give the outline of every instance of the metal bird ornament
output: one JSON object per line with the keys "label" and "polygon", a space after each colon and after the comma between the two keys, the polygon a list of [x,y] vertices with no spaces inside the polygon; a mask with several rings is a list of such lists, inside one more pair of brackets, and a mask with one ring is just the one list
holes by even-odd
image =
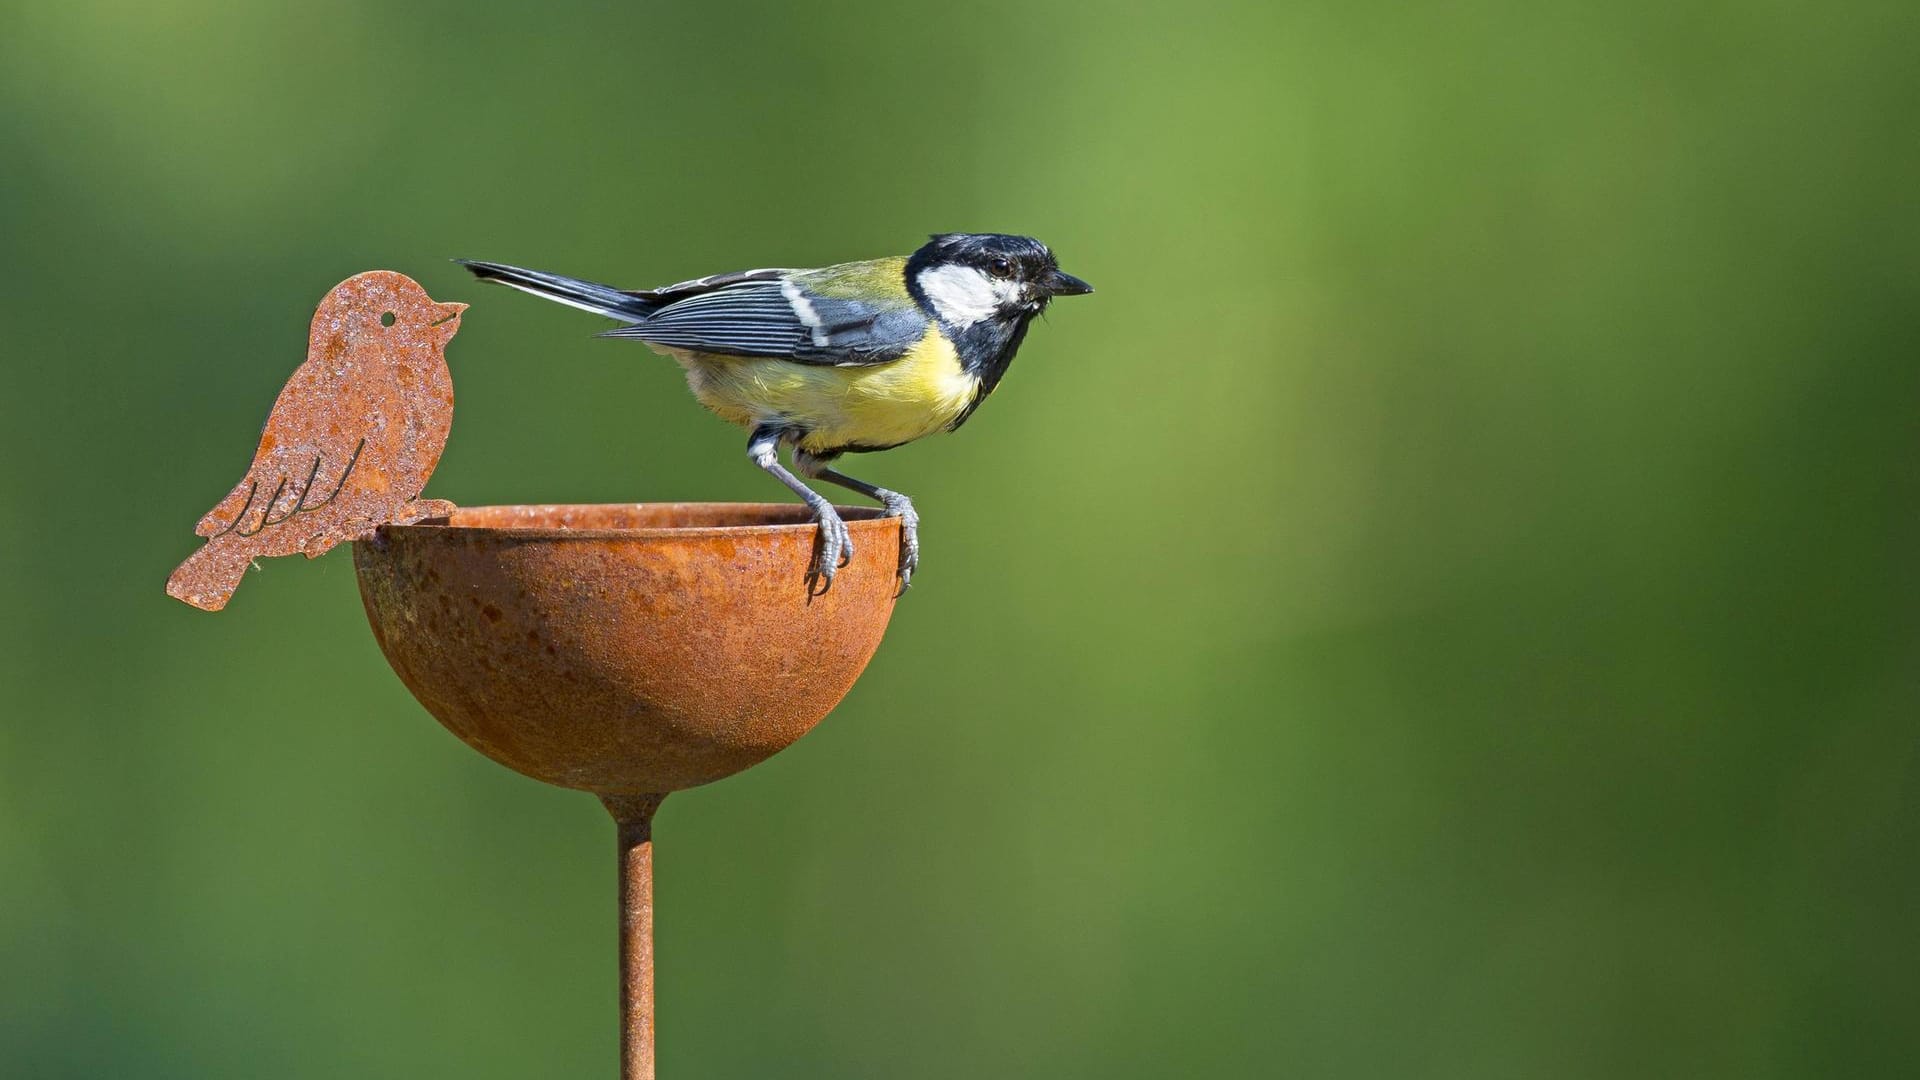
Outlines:
{"label": "metal bird ornament", "polygon": [[196,533],[208,541],[168,578],[167,594],[206,611],[223,609],[255,557],[299,554],[314,558],[342,542],[370,537],[381,523],[409,523],[450,513],[452,503],[418,498],[447,444],[454,398],[444,351],[457,330],[464,304],[434,302],[416,281],[393,271],[369,271],[345,280],[327,294],[312,319],[306,359],[279,393],[246,476],[197,524]]}

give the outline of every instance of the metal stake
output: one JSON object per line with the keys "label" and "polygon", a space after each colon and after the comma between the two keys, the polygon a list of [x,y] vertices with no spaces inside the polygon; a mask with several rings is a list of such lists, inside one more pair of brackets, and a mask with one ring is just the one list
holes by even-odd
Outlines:
{"label": "metal stake", "polygon": [[652,820],[665,794],[599,796],[616,822],[619,876],[622,1080],[655,1080],[655,1046],[653,964]]}

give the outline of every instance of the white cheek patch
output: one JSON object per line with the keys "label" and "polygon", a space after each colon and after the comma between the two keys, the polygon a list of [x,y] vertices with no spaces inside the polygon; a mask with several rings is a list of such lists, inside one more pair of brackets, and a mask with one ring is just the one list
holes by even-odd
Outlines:
{"label": "white cheek patch", "polygon": [[945,265],[922,271],[918,278],[918,283],[942,318],[958,327],[966,327],[994,315],[1003,302],[999,285],[1013,283],[997,283],[976,268],[954,265]]}

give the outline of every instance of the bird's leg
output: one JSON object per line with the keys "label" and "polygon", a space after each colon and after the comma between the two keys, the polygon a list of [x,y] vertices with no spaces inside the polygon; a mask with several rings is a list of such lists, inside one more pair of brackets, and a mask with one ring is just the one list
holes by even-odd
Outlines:
{"label": "bird's leg", "polygon": [[748,454],[753,463],[776,478],[802,499],[813,513],[819,526],[819,542],[813,563],[807,574],[807,583],[810,595],[823,595],[831,586],[835,573],[850,562],[853,552],[848,528],[828,500],[811,489],[778,461],[778,445],[786,429],[773,425],[762,425],[754,430],[750,438]]}
{"label": "bird's leg", "polygon": [[806,476],[826,481],[858,492],[882,504],[887,516],[899,518],[901,522],[901,547],[897,570],[903,591],[910,585],[911,577],[917,567],[919,552],[917,511],[908,496],[854,478],[828,467],[829,458],[821,458],[796,449],[795,454],[796,467]]}

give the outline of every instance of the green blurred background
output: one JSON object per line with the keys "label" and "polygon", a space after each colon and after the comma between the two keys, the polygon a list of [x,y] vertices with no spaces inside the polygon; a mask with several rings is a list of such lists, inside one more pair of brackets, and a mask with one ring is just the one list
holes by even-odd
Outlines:
{"label": "green blurred background", "polygon": [[1920,1050],[1916,763],[1920,405],[1920,9],[1911,3],[993,4],[24,4],[0,11],[0,509],[0,1073],[10,1077],[610,1077],[615,1069],[612,828],[593,800],[522,780],[458,745],[411,700],[366,633],[348,555],[268,563],[217,618],[162,596],[196,519],[239,475],[322,293],[353,271],[388,266],[475,306],[450,354],[460,397],[454,439],[428,493],[462,502],[777,499],[735,432],[695,407],[670,361],[592,336],[595,319],[470,282],[448,257],[496,258],[640,286],[738,266],[813,264],[908,251],[936,229],[1033,232],[1100,293],[1056,306],[995,398],[960,435],[860,461],[862,475],[916,494],[927,521],[925,565],[864,681],[814,735],[742,778],[670,799],[657,824],[661,1065],[665,1077],[1825,1077],[1905,1073]]}

